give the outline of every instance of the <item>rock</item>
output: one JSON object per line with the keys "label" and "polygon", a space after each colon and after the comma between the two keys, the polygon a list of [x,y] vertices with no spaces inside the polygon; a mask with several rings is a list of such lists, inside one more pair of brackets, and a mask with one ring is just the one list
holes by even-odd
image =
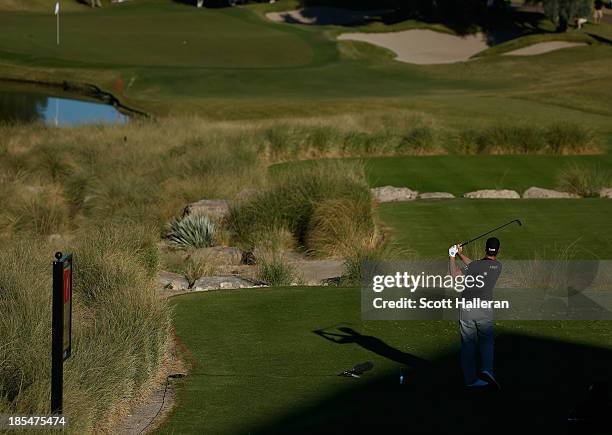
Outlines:
{"label": "rock", "polygon": [[563,198],[580,198],[580,196],[575,194],[553,190],[536,187],[530,187],[522,194],[523,198],[536,198],[540,199]]}
{"label": "rock", "polygon": [[185,291],[189,289],[189,284],[186,278],[181,275],[174,273],[165,271],[161,271],[158,275],[158,282],[160,286],[164,289],[168,290],[181,291]]}
{"label": "rock", "polygon": [[345,265],[343,260],[337,260],[327,259],[325,260],[304,260],[292,261],[291,263],[295,270],[299,272],[301,280],[306,285],[319,285],[329,279],[336,279],[345,273]]}
{"label": "rock", "polygon": [[404,187],[385,186],[383,187],[372,188],[371,191],[373,195],[376,200],[382,203],[386,202],[390,202],[411,201],[417,199],[418,192],[412,190],[408,188]]}
{"label": "rock", "polygon": [[601,198],[608,198],[612,199],[612,187],[608,187],[610,188],[602,188],[599,193]]}
{"label": "rock", "polygon": [[417,196],[421,199],[451,199],[456,197],[452,194],[447,192],[423,192],[425,193],[421,193]]}
{"label": "rock", "polygon": [[187,205],[183,211],[183,217],[187,216],[191,214],[204,214],[210,217],[215,218],[223,218],[227,214],[229,210],[229,206],[226,200],[222,200],[208,199],[204,199]]}
{"label": "rock", "polygon": [[194,291],[204,291],[224,289],[254,288],[264,286],[262,283],[252,280],[235,276],[212,276],[208,277],[202,277],[195,282],[191,290]]}
{"label": "rock", "polygon": [[243,253],[241,249],[236,247],[231,247],[215,246],[217,247],[202,248],[192,251],[189,255],[199,258],[208,259],[218,265],[238,265],[242,264]]}
{"label": "rock", "polygon": [[499,190],[489,189],[485,189],[466,193],[462,196],[466,198],[477,199],[520,199],[520,195],[516,191],[503,189]]}

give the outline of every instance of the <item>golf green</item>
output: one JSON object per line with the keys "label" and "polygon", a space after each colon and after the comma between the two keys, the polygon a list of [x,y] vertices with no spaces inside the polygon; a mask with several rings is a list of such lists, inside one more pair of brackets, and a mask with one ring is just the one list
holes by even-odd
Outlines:
{"label": "golf green", "polygon": [[[570,407],[583,397],[594,375],[608,377],[612,366],[612,330],[608,322],[499,322],[496,344],[496,371],[504,389],[502,394],[473,395],[463,390],[458,354],[459,338],[456,323],[445,321],[421,322],[361,321],[359,289],[294,287],[211,292],[173,297],[175,331],[186,349],[184,355],[191,364],[189,375],[179,384],[176,406],[159,433],[311,433],[366,430],[388,431],[402,428],[413,433],[488,433],[501,425],[508,430],[528,426],[532,432],[561,433]],[[372,361],[375,367],[360,378],[337,377],[338,373],[366,361]],[[399,386],[400,367],[405,367],[406,385]]]}

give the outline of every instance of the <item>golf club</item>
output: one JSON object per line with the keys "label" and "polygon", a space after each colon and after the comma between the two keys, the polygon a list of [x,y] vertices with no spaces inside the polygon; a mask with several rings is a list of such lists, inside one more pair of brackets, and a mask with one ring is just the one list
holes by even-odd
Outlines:
{"label": "golf club", "polygon": [[464,246],[481,238],[489,234],[507,226],[510,225],[515,222],[520,226],[522,226],[522,223],[520,219],[515,219],[511,221],[495,228],[478,236],[467,241],[461,243],[459,246]]}

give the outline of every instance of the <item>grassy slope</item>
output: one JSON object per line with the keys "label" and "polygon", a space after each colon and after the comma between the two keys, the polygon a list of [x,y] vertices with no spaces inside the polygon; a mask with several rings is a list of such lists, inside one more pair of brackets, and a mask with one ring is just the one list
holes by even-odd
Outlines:
{"label": "grassy slope", "polygon": [[611,155],[579,156],[454,156],[384,157],[363,159],[371,186],[405,186],[421,192],[432,191],[447,191],[459,196],[469,191],[488,188],[516,190],[520,193],[532,186],[555,189],[558,185],[560,172],[566,167],[574,164],[581,165],[589,165],[612,168],[612,159]]}
{"label": "grassy slope", "polygon": [[[331,288],[291,288],[250,290],[186,295],[173,299],[177,334],[189,350],[194,367],[179,394],[179,404],[160,433],[315,433],[319,431],[350,431],[376,424],[379,432],[382,426],[403,425],[416,433],[474,433],[475,428],[464,416],[471,415],[478,419],[478,429],[487,434],[503,420],[508,431],[514,423],[523,426],[527,420],[532,431],[560,432],[568,409],[581,397],[593,374],[606,377],[610,370],[612,338],[605,324],[597,322],[499,322],[496,361],[498,377],[505,387],[504,395],[468,396],[462,389],[457,353],[459,340],[455,322],[365,322],[360,320],[359,290]],[[331,332],[344,325],[370,337],[356,343],[336,344],[326,340],[311,331],[324,328]],[[339,378],[336,373],[368,360],[373,361],[375,369],[360,379]],[[397,389],[399,366],[412,366],[421,358],[431,363],[430,367],[417,366],[408,371],[406,389]],[[551,366],[549,357],[560,354],[564,357]],[[508,418],[508,413],[517,414],[519,404],[521,419]]]}
{"label": "grassy slope", "polygon": [[612,212],[612,201],[600,199],[566,200],[477,200],[457,199],[446,201],[417,201],[408,203],[382,204],[379,209],[382,222],[387,226],[398,245],[415,252],[421,257],[439,258],[453,242],[458,242],[468,239],[515,218],[523,219],[524,225],[520,228],[512,226],[500,231],[497,235],[502,242],[503,258],[522,259],[533,258],[534,254],[552,259],[559,258],[560,251],[571,245],[571,250],[580,258],[612,258],[612,235],[609,230],[609,217]]}
{"label": "grassy slope", "polygon": [[[516,190],[520,193],[532,186],[554,189],[558,186],[560,173],[564,168],[573,165],[598,166],[602,168],[612,168],[612,156],[606,155],[569,156],[547,155],[487,155],[465,156],[460,155],[373,157],[358,159],[363,162],[370,186],[374,187],[390,185],[407,187],[420,192],[445,191],[460,196],[469,191],[490,188]],[[278,164],[270,167],[270,172],[289,170],[298,166],[311,164],[311,160]]]}
{"label": "grassy slope", "polygon": [[[494,56],[469,63],[439,66],[415,66],[392,61],[384,50],[353,42],[336,43],[332,36],[337,30],[272,23],[261,18],[262,5],[240,8],[198,10],[175,2],[151,0],[92,10],[86,7],[63,14],[63,43],[59,48],[54,45],[54,19],[47,12],[13,12],[0,14],[0,76],[32,76],[93,81],[110,90],[120,75],[127,86],[124,99],[157,113],[197,112],[211,117],[236,118],[254,118],[293,115],[323,115],[340,112],[406,108],[429,113],[446,121],[462,124],[489,121],[533,118],[536,122],[565,119],[588,123],[609,134],[610,107],[605,103],[612,97],[600,84],[610,80],[610,47],[600,44],[582,49],[563,50],[543,56],[519,59]],[[557,91],[560,87],[567,88],[561,97]]]}

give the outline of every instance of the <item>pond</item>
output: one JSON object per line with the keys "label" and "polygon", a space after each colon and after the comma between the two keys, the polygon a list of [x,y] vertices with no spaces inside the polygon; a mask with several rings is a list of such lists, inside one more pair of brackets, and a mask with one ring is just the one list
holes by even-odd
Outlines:
{"label": "pond", "polygon": [[111,105],[54,92],[41,87],[4,84],[0,82],[0,122],[28,122],[43,121],[48,124],[59,126],[69,126],[100,123],[113,124],[124,124],[130,119]]}

